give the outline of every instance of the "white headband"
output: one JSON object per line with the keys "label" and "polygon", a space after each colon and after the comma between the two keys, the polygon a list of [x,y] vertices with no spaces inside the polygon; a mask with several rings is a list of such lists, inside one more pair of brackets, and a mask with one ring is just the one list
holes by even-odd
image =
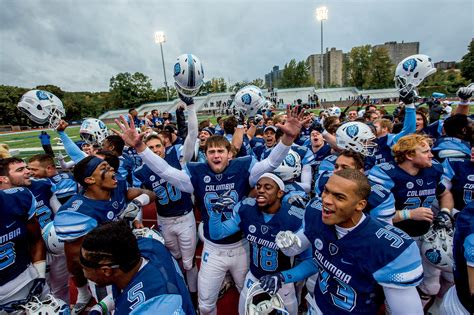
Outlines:
{"label": "white headband", "polygon": [[280,190],[284,191],[285,190],[285,186],[284,183],[281,178],[276,175],[272,173],[265,173],[260,176],[259,180],[263,178],[269,178],[271,179],[279,186]]}

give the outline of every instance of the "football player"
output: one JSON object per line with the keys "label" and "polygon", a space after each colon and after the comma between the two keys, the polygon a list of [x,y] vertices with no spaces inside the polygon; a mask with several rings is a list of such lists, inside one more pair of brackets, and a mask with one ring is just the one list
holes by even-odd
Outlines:
{"label": "football player", "polygon": [[112,285],[113,302],[114,308],[110,309],[102,303],[98,313],[107,314],[114,309],[116,314],[182,314],[191,315],[195,314],[188,291],[178,265],[164,245],[160,242],[152,238],[145,238],[141,237],[137,240],[129,227],[122,221],[117,221],[104,224],[93,229],[85,236],[80,249],[80,261],[85,277],[101,286]]}
{"label": "football player", "polygon": [[124,117],[115,121],[122,131],[122,136],[126,143],[136,149],[145,164],[155,173],[183,192],[194,193],[196,205],[200,210],[204,224],[204,233],[206,240],[203,251],[201,267],[198,277],[198,291],[199,307],[201,314],[215,314],[219,289],[227,271],[230,271],[239,290],[241,289],[248,269],[248,259],[246,241],[242,239],[241,233],[234,234],[221,240],[214,240],[209,233],[209,214],[215,201],[225,193],[234,201],[222,211],[221,221],[224,221],[231,217],[233,204],[241,200],[248,195],[252,186],[254,186],[259,176],[276,168],[286,156],[293,141],[299,134],[301,126],[300,117],[295,110],[291,111],[288,108],[288,118],[286,123],[279,126],[283,133],[280,143],[274,148],[268,158],[258,163],[250,156],[230,160],[231,154],[231,144],[223,136],[214,136],[207,139],[206,144],[207,163],[188,163],[183,171],[170,167],[167,162],[148,149],[135,129],[133,122],[130,127]]}
{"label": "football player", "polygon": [[419,250],[415,242],[404,232],[392,226],[367,216],[363,212],[371,190],[368,180],[359,170],[343,169],[333,174],[326,184],[321,199],[317,197],[310,201],[306,209],[303,228],[295,234],[289,231],[281,232],[276,236],[276,243],[286,254],[291,256],[311,247],[314,254],[313,259],[308,259],[292,269],[274,274],[264,288],[269,291],[277,289],[284,283],[289,283],[301,280],[314,273],[318,273],[313,298],[309,298],[312,314],[346,314],[351,312],[361,314],[376,314],[386,299],[391,314],[423,314],[422,306],[415,287],[421,281],[423,274]]}

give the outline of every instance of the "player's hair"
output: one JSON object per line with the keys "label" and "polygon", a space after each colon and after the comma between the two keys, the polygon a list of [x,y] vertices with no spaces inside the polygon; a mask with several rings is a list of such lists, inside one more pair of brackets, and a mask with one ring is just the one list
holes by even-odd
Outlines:
{"label": "player's hair", "polygon": [[231,148],[232,146],[230,142],[223,136],[219,135],[213,135],[215,136],[210,136],[206,141],[205,147],[204,148],[204,152],[208,153],[207,152],[208,149],[214,147],[223,147],[227,149],[227,151],[231,152]]}
{"label": "player's hair", "polygon": [[31,156],[28,161],[28,163],[30,163],[36,161],[37,161],[44,167],[51,166],[49,165],[55,166],[54,160],[52,156],[48,154],[38,154]]}
{"label": "player's hair", "polygon": [[21,159],[16,157],[7,157],[9,158],[1,159],[0,160],[0,176],[9,176],[9,166],[12,164],[23,163],[25,162]]}
{"label": "player's hair", "polygon": [[416,115],[420,115],[422,117],[423,123],[423,128],[427,127],[428,125],[428,120],[426,114],[422,111],[424,110],[419,109],[417,110],[416,111]]}
{"label": "player's hair", "polygon": [[428,136],[419,134],[412,134],[401,137],[398,141],[392,148],[393,155],[395,160],[397,164],[401,164],[407,160],[407,156],[411,157],[415,156],[416,149],[426,143],[430,146],[432,145],[432,140]]}
{"label": "player's hair", "polygon": [[384,119],[378,119],[374,120],[373,124],[378,123],[379,123],[381,128],[387,128],[389,132],[392,132],[393,128],[393,126],[392,122],[388,119],[382,118]]}
{"label": "player's hair", "polygon": [[344,156],[350,158],[352,158],[354,161],[356,171],[357,170],[364,169],[364,157],[361,153],[351,150],[343,150],[340,154],[340,156]]}
{"label": "player's hair", "polygon": [[119,157],[117,157],[115,153],[111,151],[107,150],[101,150],[103,149],[99,150],[94,154],[98,155],[103,156],[103,160],[107,162],[117,173],[120,165],[120,161]]}
{"label": "player's hair", "polygon": [[326,118],[325,117],[323,125],[327,132],[331,134],[335,134],[336,130],[339,128],[340,124],[340,122],[339,117],[334,116],[330,116]]}
{"label": "player's hair", "polygon": [[136,110],[136,108],[130,108],[128,111],[128,112],[130,115],[132,111]]}
{"label": "player's hair", "polygon": [[155,134],[152,134],[148,136],[144,139],[144,142],[145,144],[150,141],[153,140],[159,140],[162,145],[164,145],[163,140],[159,135]]}
{"label": "player's hair", "polygon": [[170,132],[166,130],[163,130],[159,132],[159,135],[169,140],[170,143],[172,143],[172,136]]}
{"label": "player's hair", "polygon": [[109,264],[115,264],[119,265],[122,271],[127,272],[134,268],[139,263],[141,256],[136,239],[132,231],[124,221],[113,221],[101,225],[95,228],[85,236],[81,247],[88,252],[85,258],[94,265]]}
{"label": "player's hair", "polygon": [[357,188],[355,190],[356,195],[360,197],[362,201],[363,200],[367,200],[371,192],[371,187],[369,182],[367,178],[364,174],[357,170],[351,169],[341,169],[333,174],[351,181],[355,183]]}
{"label": "player's hair", "polygon": [[114,148],[114,153],[115,151],[118,155],[122,155],[125,144],[124,140],[118,135],[110,135],[105,138]]}
{"label": "player's hair", "polygon": [[229,116],[231,117],[227,117],[224,121],[223,128],[226,134],[233,134],[238,124],[237,119],[233,116]]}
{"label": "player's hair", "polygon": [[82,175],[86,170],[88,164],[91,159],[95,158],[95,156],[87,156],[81,160],[76,164],[75,165],[73,169],[73,176],[76,182],[80,184],[85,188],[89,185],[87,183],[86,184]]}
{"label": "player's hair", "polygon": [[9,150],[9,146],[6,144],[1,143],[0,146],[0,159],[3,159],[11,157]]}
{"label": "player's hair", "polygon": [[[466,132],[462,130],[469,126],[469,121],[467,116],[463,114],[456,114],[452,116],[451,116],[444,121],[443,127],[446,135],[450,137],[463,137],[465,133]],[[465,140],[469,140],[467,139],[462,139]]]}

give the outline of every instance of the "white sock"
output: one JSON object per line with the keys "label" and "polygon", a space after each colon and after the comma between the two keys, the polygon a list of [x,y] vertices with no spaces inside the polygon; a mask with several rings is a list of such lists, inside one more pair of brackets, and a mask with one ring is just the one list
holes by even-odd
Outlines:
{"label": "white sock", "polygon": [[186,270],[185,273],[186,278],[188,286],[190,292],[197,292],[197,284],[198,274],[198,270],[196,265],[194,265],[190,270]]}
{"label": "white sock", "polygon": [[77,299],[76,303],[87,303],[90,299],[92,295],[89,290],[88,287],[87,283],[86,285],[79,287],[77,287],[78,293]]}

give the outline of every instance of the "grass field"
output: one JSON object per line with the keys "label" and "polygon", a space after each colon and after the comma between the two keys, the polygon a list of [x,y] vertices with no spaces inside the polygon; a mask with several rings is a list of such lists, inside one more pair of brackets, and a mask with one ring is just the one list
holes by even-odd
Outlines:
{"label": "grass field", "polygon": [[[22,158],[27,158],[35,154],[42,153],[44,152],[38,137],[42,129],[36,129],[28,131],[11,133],[6,133],[0,134],[0,143],[6,143],[12,149],[20,150],[18,156]],[[58,143],[59,137],[55,131],[51,130],[46,130],[51,137],[51,143],[55,152],[65,154],[64,148]],[[79,126],[71,126],[66,129],[66,132],[73,141],[80,140],[79,133]],[[197,117],[199,121],[210,119],[212,123],[216,124],[216,116],[204,116],[202,115]],[[386,105],[385,108],[390,114],[397,105],[391,104],[393,105]],[[118,128],[114,123],[106,125],[109,128]],[[474,114],[474,106],[470,106],[470,112]],[[317,114],[320,110],[312,110]]]}

